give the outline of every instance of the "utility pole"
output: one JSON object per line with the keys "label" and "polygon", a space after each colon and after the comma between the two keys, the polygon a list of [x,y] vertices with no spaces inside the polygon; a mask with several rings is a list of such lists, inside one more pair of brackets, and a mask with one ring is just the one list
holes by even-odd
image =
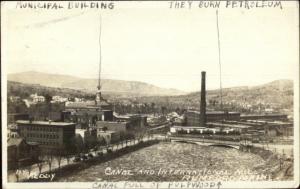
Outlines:
{"label": "utility pole", "polygon": [[221,74],[222,76],[221,58],[221,54],[220,41],[219,26],[218,11],[217,9],[216,11],[216,18],[217,28],[218,44],[218,52],[219,64],[219,68],[220,84],[220,106],[221,110],[223,110],[223,106],[222,91],[222,79]]}

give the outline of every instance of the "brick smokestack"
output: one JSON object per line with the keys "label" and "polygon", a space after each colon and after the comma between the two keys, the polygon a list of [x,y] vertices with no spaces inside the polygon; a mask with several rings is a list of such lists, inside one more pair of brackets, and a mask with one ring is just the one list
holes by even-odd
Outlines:
{"label": "brick smokestack", "polygon": [[201,74],[201,92],[200,109],[200,126],[202,127],[206,125],[206,72],[202,71]]}

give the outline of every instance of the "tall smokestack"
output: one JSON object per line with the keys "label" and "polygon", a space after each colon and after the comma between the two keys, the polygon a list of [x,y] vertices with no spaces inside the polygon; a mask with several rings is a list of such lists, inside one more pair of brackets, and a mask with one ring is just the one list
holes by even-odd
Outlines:
{"label": "tall smokestack", "polygon": [[200,109],[200,126],[202,126],[202,127],[206,125],[206,72],[202,71],[201,74],[201,92]]}

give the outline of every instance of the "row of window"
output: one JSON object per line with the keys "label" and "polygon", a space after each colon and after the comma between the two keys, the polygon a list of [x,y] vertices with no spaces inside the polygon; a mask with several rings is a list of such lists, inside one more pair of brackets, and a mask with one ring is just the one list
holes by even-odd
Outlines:
{"label": "row of window", "polygon": [[31,131],[43,131],[52,132],[56,132],[60,129],[59,128],[49,127],[42,127],[32,126],[28,126],[27,129]]}
{"label": "row of window", "polygon": [[51,142],[42,142],[42,144],[46,145],[50,145],[57,146],[60,144],[58,142],[54,142],[50,141]]}
{"label": "row of window", "polygon": [[58,142],[48,141],[36,141],[42,145],[49,145],[53,146],[57,146],[60,144]]}
{"label": "row of window", "polygon": [[49,134],[35,133],[27,133],[27,137],[43,138],[52,139],[57,139],[60,137],[57,135]]}

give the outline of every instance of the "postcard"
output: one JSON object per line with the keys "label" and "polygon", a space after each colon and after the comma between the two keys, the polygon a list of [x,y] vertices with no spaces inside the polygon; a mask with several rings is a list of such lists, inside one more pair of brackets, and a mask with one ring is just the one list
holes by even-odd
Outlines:
{"label": "postcard", "polygon": [[2,176],[3,187],[8,189],[29,188],[149,189],[244,188],[299,188],[299,1],[193,1],[1,1],[1,32]]}

